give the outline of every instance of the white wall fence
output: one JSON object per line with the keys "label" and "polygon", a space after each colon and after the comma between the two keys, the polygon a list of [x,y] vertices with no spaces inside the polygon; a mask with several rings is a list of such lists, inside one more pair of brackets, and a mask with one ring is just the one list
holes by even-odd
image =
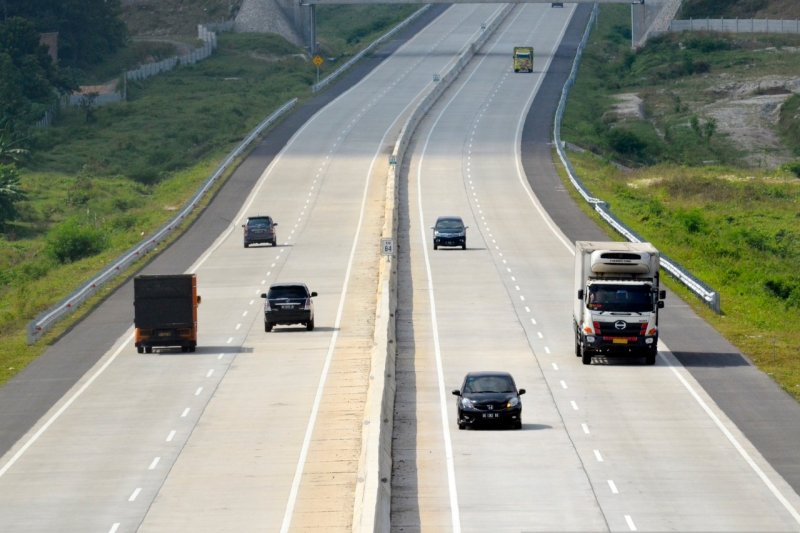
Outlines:
{"label": "white wall fence", "polygon": [[668,32],[697,31],[708,31],[738,33],[779,33],[800,34],[800,19],[794,20],[764,19],[691,19],[687,20],[674,20],[669,24]]}
{"label": "white wall fence", "polygon": [[94,107],[126,100],[126,84],[128,80],[139,81],[174,69],[181,65],[189,65],[208,58],[217,47],[217,32],[232,31],[234,20],[197,26],[198,37],[204,44],[184,54],[171,57],[155,63],[150,63],[124,73],[121,86],[118,80],[95,86],[83,86],[81,91],[67,95],[62,98],[48,110],[40,120],[35,123],[35,127],[42,128],[50,126],[60,107],[69,105],[76,106],[87,104]]}

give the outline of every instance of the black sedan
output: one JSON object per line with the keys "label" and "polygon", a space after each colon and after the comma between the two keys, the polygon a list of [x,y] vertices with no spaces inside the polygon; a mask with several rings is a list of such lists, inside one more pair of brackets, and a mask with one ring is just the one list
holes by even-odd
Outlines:
{"label": "black sedan", "polygon": [[457,395],[457,422],[459,429],[465,429],[467,425],[472,426],[483,423],[492,424],[501,424],[517,429],[521,429],[522,425],[521,415],[522,407],[520,396],[525,393],[525,389],[517,389],[513,378],[508,372],[490,371],[470,372],[465,376],[461,389],[453,390],[452,394]]}

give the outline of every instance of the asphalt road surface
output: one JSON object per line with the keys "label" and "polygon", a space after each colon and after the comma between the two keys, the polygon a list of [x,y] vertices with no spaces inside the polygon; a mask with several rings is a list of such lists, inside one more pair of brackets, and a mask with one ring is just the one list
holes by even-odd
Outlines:
{"label": "asphalt road surface", "polygon": [[[573,355],[570,319],[572,284],[571,240],[600,236],[600,230],[579,213],[556,178],[548,146],[553,104],[588,13],[569,4],[562,10],[543,5],[520,5],[429,115],[416,137],[401,198],[398,364],[392,515],[394,530],[545,531],[599,530],[798,531],[798,446],[800,408],[672,295],[664,312],[661,352],[654,368],[612,360],[586,367]],[[0,528],[7,531],[350,530],[371,344],[386,157],[402,121],[430,84],[500,5],[438,7],[319,98],[290,117],[249,156],[186,235],[146,266],[145,273],[197,272],[203,303],[200,309],[201,344],[196,353],[136,354],[131,341],[132,291],[127,283],[0,392]],[[449,394],[469,369],[509,369],[526,393],[523,431],[457,431],[454,397]],[[260,294],[272,281],[304,281],[316,292],[316,330],[287,327],[264,333]],[[468,250],[432,250],[429,226],[439,214],[459,214],[469,222]],[[278,223],[278,246],[242,248],[240,226],[243,216],[269,213]],[[534,74],[513,74],[510,47],[531,43],[537,50]]]}

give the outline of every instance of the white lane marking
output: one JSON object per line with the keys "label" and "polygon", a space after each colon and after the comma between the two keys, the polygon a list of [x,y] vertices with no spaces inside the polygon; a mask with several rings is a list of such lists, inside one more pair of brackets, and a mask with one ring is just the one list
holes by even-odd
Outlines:
{"label": "white lane marking", "polygon": [[564,380],[560,380],[560,384],[563,390],[564,389],[568,389],[568,387],[565,381]]}
{"label": "white lane marking", "polygon": [[148,467],[148,470],[154,470],[160,461],[160,457],[155,457],[152,461]]}
{"label": "white lane marking", "polygon": [[118,530],[121,524],[119,522],[115,522],[109,530],[109,533],[116,533]]}
{"label": "white lane marking", "polygon": [[133,333],[130,333],[123,341],[104,364],[51,416],[9,460],[0,470],[0,478],[4,475],[21,457],[44,433],[88,388],[105,370],[133,340]]}
{"label": "white lane marking", "polygon": [[136,488],[133,492],[128,499],[129,502],[134,502],[142,490],[141,488]]}
{"label": "white lane marking", "polygon": [[531,321],[533,325],[536,325],[537,323],[538,322],[534,319],[536,318],[531,318]]}
{"label": "white lane marking", "polygon": [[552,363],[552,366],[554,370],[558,371],[559,369],[558,365],[556,363]]}
{"label": "white lane marking", "polygon": [[201,393],[203,389],[203,387],[201,386],[197,388],[194,394],[195,396],[199,396]]}
{"label": "white lane marking", "polygon": [[545,346],[544,349],[547,354],[550,354],[551,352],[548,346]]}
{"label": "white lane marking", "polygon": [[619,492],[613,480],[607,480],[607,482],[612,493],[615,494],[619,494]]}
{"label": "white lane marking", "polygon": [[226,342],[228,344],[232,343],[233,339],[233,337],[229,337]]}
{"label": "white lane marking", "polygon": [[281,533],[288,533],[291,523],[300,483],[308,453],[312,436],[321,402],[323,392],[339,333],[341,320],[355,256],[363,225],[369,188],[370,178],[378,158],[382,156],[382,148],[385,144],[387,136],[393,131],[395,124],[416,99],[416,98],[410,100],[404,109],[399,113],[386,130],[379,144],[379,149],[374,155],[366,174],[356,231],[352,243],[342,288],[341,296],[329,345],[306,430],[284,514],[281,527]]}
{"label": "white lane marking", "polygon": [[772,482],[765,473],[755,462],[752,458],[728,429],[688,382],[679,374],[672,361],[668,360],[666,357],[660,356],[666,361],[673,373],[689,392],[718,428],[767,487],[774,496],[784,507],[788,511],[798,524],[800,524],[800,514]]}
{"label": "white lane marking", "polygon": [[600,462],[604,462],[603,459],[603,458],[599,450],[595,449],[593,452],[597,461]]}
{"label": "white lane marking", "polygon": [[581,427],[584,433],[588,435],[590,434],[590,431],[588,425],[589,424],[583,423],[582,422]]}
{"label": "white lane marking", "polygon": [[214,369],[209,369],[206,375],[206,378],[210,378],[214,373]]}
{"label": "white lane marking", "polygon": [[539,339],[542,339],[543,338],[543,334],[541,332],[537,332],[537,335]]}
{"label": "white lane marking", "polygon": [[255,294],[260,294],[262,289],[258,288],[260,289],[256,289]]}
{"label": "white lane marking", "polygon": [[221,360],[224,357],[225,353],[220,353],[217,358],[219,359],[217,360]]}
{"label": "white lane marking", "polygon": [[571,402],[570,400],[570,405],[572,406],[573,410],[577,410],[579,409],[577,404],[576,401],[572,400]]}
{"label": "white lane marking", "polygon": [[632,531],[637,531],[637,529],[630,515],[624,515],[627,524],[631,532]]}
{"label": "white lane marking", "polygon": [[176,432],[175,430],[171,430],[166,438],[166,442],[171,442],[174,438],[176,434]]}
{"label": "white lane marking", "polygon": [[[252,299],[250,300],[248,305],[253,305],[255,301],[256,300]],[[247,313],[247,311],[244,312]]]}
{"label": "white lane marking", "polygon": [[530,313],[531,311],[531,309],[527,306],[524,307],[524,308],[526,312],[526,313]]}
{"label": "white lane marking", "polygon": [[[248,311],[246,310],[242,313],[242,317],[246,317],[248,315]],[[250,304],[252,305],[252,299]]]}
{"label": "white lane marking", "polygon": [[520,299],[521,301],[525,301],[525,297],[524,295],[520,295]]}
{"label": "white lane marking", "polygon": [[239,330],[240,329],[242,325],[241,323],[237,323],[235,327],[235,330]]}
{"label": "white lane marking", "polygon": [[188,407],[184,409],[181,415],[181,418],[186,418],[188,415],[190,411],[190,408]]}

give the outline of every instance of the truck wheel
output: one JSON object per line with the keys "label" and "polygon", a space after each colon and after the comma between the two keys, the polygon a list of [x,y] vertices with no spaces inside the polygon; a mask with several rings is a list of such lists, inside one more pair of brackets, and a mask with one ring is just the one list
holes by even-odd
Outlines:
{"label": "truck wheel", "polygon": [[140,354],[144,353],[144,348],[141,346],[137,346],[137,352]]}
{"label": "truck wheel", "polygon": [[306,329],[309,331],[313,331],[313,330],[315,326],[313,317],[311,320],[306,323]]}
{"label": "truck wheel", "polygon": [[189,351],[189,347],[187,346],[181,346],[181,352],[184,353],[188,353]]}
{"label": "truck wheel", "polygon": [[244,243],[244,248],[248,248],[249,246],[249,244],[248,243]]}
{"label": "truck wheel", "polygon": [[581,348],[580,342],[577,339],[575,342],[575,353],[576,357],[582,357]]}
{"label": "truck wheel", "polygon": [[654,365],[656,360],[657,350],[648,350],[645,356],[645,364],[648,365]]}
{"label": "truck wheel", "polygon": [[196,351],[196,345],[192,345],[188,347],[188,351],[192,353]]}
{"label": "truck wheel", "polygon": [[437,245],[435,242],[433,246],[434,250],[438,250],[438,243]]}
{"label": "truck wheel", "polygon": [[467,247],[465,241],[462,245],[462,250],[466,250]]}
{"label": "truck wheel", "polygon": [[153,349],[152,346],[145,346],[144,350],[146,351],[144,352],[149,354],[152,353]]}
{"label": "truck wheel", "polygon": [[277,244],[277,242],[274,238],[271,242],[271,244],[274,248]]}
{"label": "truck wheel", "polygon": [[592,355],[590,351],[584,348],[581,352],[582,362],[585,365],[591,365]]}
{"label": "truck wheel", "polygon": [[266,321],[265,320],[264,325],[265,332],[271,332],[273,328],[273,325],[270,323]]}

